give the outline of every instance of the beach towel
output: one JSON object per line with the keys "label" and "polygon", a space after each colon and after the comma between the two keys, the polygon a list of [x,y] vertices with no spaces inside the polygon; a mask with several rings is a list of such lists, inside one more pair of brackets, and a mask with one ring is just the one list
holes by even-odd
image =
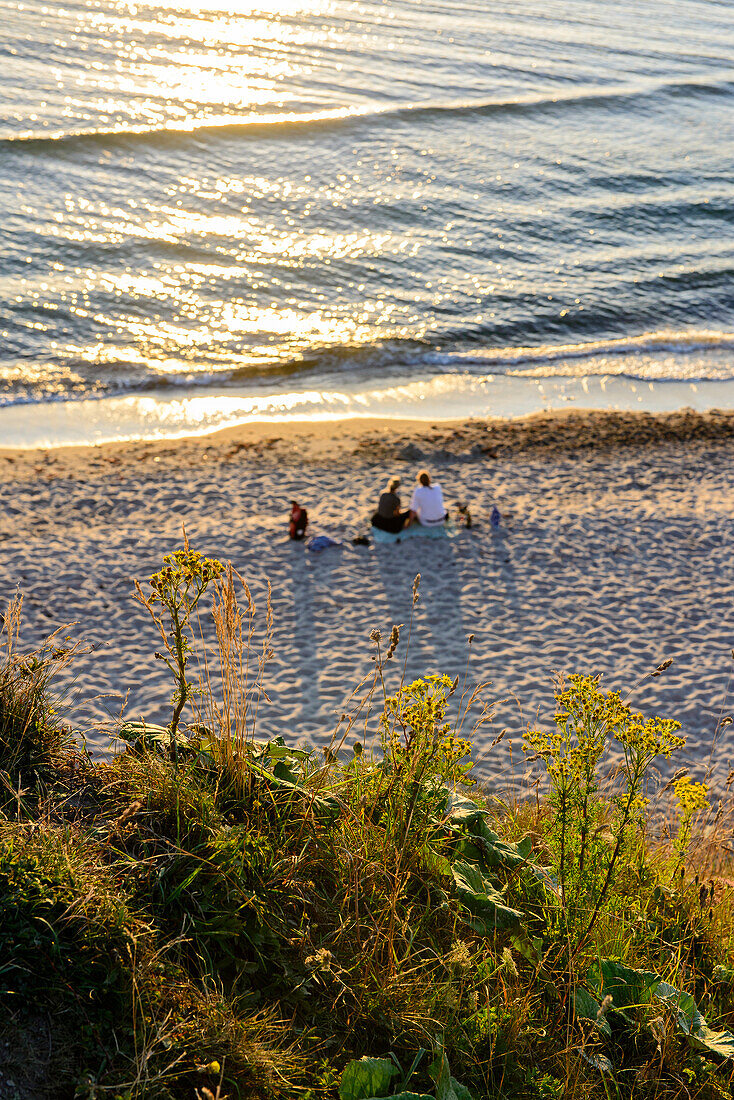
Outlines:
{"label": "beach towel", "polygon": [[398,533],[391,533],[372,527],[371,532],[376,543],[395,543],[415,538],[430,538],[434,539],[453,538],[458,535],[458,530],[454,524],[450,522],[444,525],[431,527],[413,524]]}
{"label": "beach towel", "polygon": [[340,547],[343,545],[341,541],[335,540],[325,535],[318,535],[311,538],[307,544],[307,550],[314,552],[319,552],[334,547]]}

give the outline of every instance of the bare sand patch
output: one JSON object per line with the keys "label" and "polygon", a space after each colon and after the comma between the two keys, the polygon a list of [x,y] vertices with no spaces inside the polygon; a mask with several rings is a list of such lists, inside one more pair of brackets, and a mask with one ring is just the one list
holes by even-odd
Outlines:
{"label": "bare sand patch", "polygon": [[[635,701],[651,711],[679,718],[688,739],[687,754],[698,772],[705,770],[718,721],[731,707],[734,583],[732,552],[734,415],[683,413],[665,415],[592,413],[544,414],[517,421],[445,423],[351,421],[315,424],[249,425],[198,439],[43,451],[0,451],[0,596],[5,600],[20,586],[25,593],[26,641],[30,645],[61,623],[78,621],[76,630],[95,648],[77,667],[76,710],[91,719],[118,712],[125,696],[130,715],[165,719],[170,686],[152,655],[157,643],[150,624],[130,598],[133,578],[148,576],[180,539],[182,521],[197,549],[234,562],[262,601],[268,577],[274,588],[275,632],[269,686],[272,702],[262,713],[262,731],[327,744],[347,692],[370,667],[370,629],[408,621],[413,577],[423,575],[407,674],[464,673],[468,634],[474,633],[469,676],[492,679],[498,719],[477,748],[478,769],[491,781],[523,774],[518,742],[524,721],[551,718],[553,671],[601,672],[607,685],[631,691]],[[443,484],[448,503],[469,501],[476,525],[450,541],[417,540],[396,546],[357,546],[387,475],[401,475],[406,499],[413,477],[426,464]],[[317,529],[344,541],[344,547],[316,555],[287,539],[287,504],[293,496],[305,503]],[[734,747],[733,726],[722,729],[714,754],[718,772],[726,776]],[[647,674],[667,656],[675,661],[666,675],[650,680]],[[495,503],[504,518],[498,531],[491,530],[488,516]],[[490,752],[486,747],[504,726],[509,737]]]}

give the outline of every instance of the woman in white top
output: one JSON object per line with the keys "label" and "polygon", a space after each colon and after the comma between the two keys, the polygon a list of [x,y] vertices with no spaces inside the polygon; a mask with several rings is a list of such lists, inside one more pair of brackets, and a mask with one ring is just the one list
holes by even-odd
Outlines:
{"label": "woman in white top", "polygon": [[445,507],[441,488],[438,483],[432,483],[428,472],[424,470],[419,473],[417,480],[418,484],[413,493],[410,508],[411,523],[416,520],[423,526],[438,526],[443,524],[448,517]]}

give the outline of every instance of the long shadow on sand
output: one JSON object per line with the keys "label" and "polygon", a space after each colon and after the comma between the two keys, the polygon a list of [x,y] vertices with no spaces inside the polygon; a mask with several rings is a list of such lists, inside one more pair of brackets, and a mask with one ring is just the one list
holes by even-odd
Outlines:
{"label": "long shadow on sand", "polygon": [[468,631],[463,616],[461,594],[462,587],[454,541],[409,540],[405,543],[376,546],[374,558],[380,577],[392,623],[403,624],[400,653],[405,653],[412,607],[412,588],[415,577],[420,572],[419,600],[414,610],[406,675],[410,679],[431,672],[444,672],[452,677],[461,673],[466,664]]}
{"label": "long shadow on sand", "polygon": [[489,531],[483,540],[483,544],[494,567],[493,572],[496,579],[495,594],[508,608],[512,608],[517,618],[521,617],[522,607],[513,557],[512,547],[508,534],[503,527]]}

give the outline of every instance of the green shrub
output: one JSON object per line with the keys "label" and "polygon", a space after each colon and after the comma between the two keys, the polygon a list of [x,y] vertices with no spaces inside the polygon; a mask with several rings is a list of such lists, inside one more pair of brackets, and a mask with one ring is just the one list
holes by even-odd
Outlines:
{"label": "green shrub", "polygon": [[[731,828],[725,807],[710,817],[705,787],[679,774],[673,788],[678,826],[669,837],[654,824],[646,799],[652,766],[682,746],[675,722],[635,713],[594,677],[572,676],[558,688],[554,730],[526,732],[527,751],[545,764],[546,780],[518,802],[486,794],[470,780],[471,716],[479,708],[474,731],[492,714],[480,696],[437,674],[406,683],[392,662],[401,640],[397,626],[384,653],[375,631],[375,671],[358,689],[328,751],[319,753],[258,731],[271,624],[270,601],[260,621],[247,586],[230,569],[211,577],[215,632],[217,678],[179,688],[171,726],[128,725],[128,748],[88,768],[77,783],[58,784],[64,741],[53,741],[52,681],[40,675],[34,690],[52,749],[40,757],[46,791],[0,822],[0,1008],[0,1055],[31,1096],[222,1100],[372,1100],[372,1095],[450,1100],[641,1097],[733,1100],[729,1051],[734,1050],[734,915],[726,852],[715,840]],[[610,744],[622,757],[615,787],[605,789],[601,780]],[[262,622],[264,640],[250,661],[256,623]],[[184,617],[187,656],[199,645]],[[49,1034],[47,1058],[36,1036]]]}
{"label": "green shrub", "polygon": [[20,651],[20,635],[22,599],[18,598],[10,604],[4,617],[5,628],[0,645],[0,809],[14,807],[18,813],[28,799],[57,777],[60,766],[72,754],[75,739],[61,718],[62,705],[53,687],[54,681],[66,668],[74,657],[75,647],[59,642],[55,635],[37,651],[27,654]]}

